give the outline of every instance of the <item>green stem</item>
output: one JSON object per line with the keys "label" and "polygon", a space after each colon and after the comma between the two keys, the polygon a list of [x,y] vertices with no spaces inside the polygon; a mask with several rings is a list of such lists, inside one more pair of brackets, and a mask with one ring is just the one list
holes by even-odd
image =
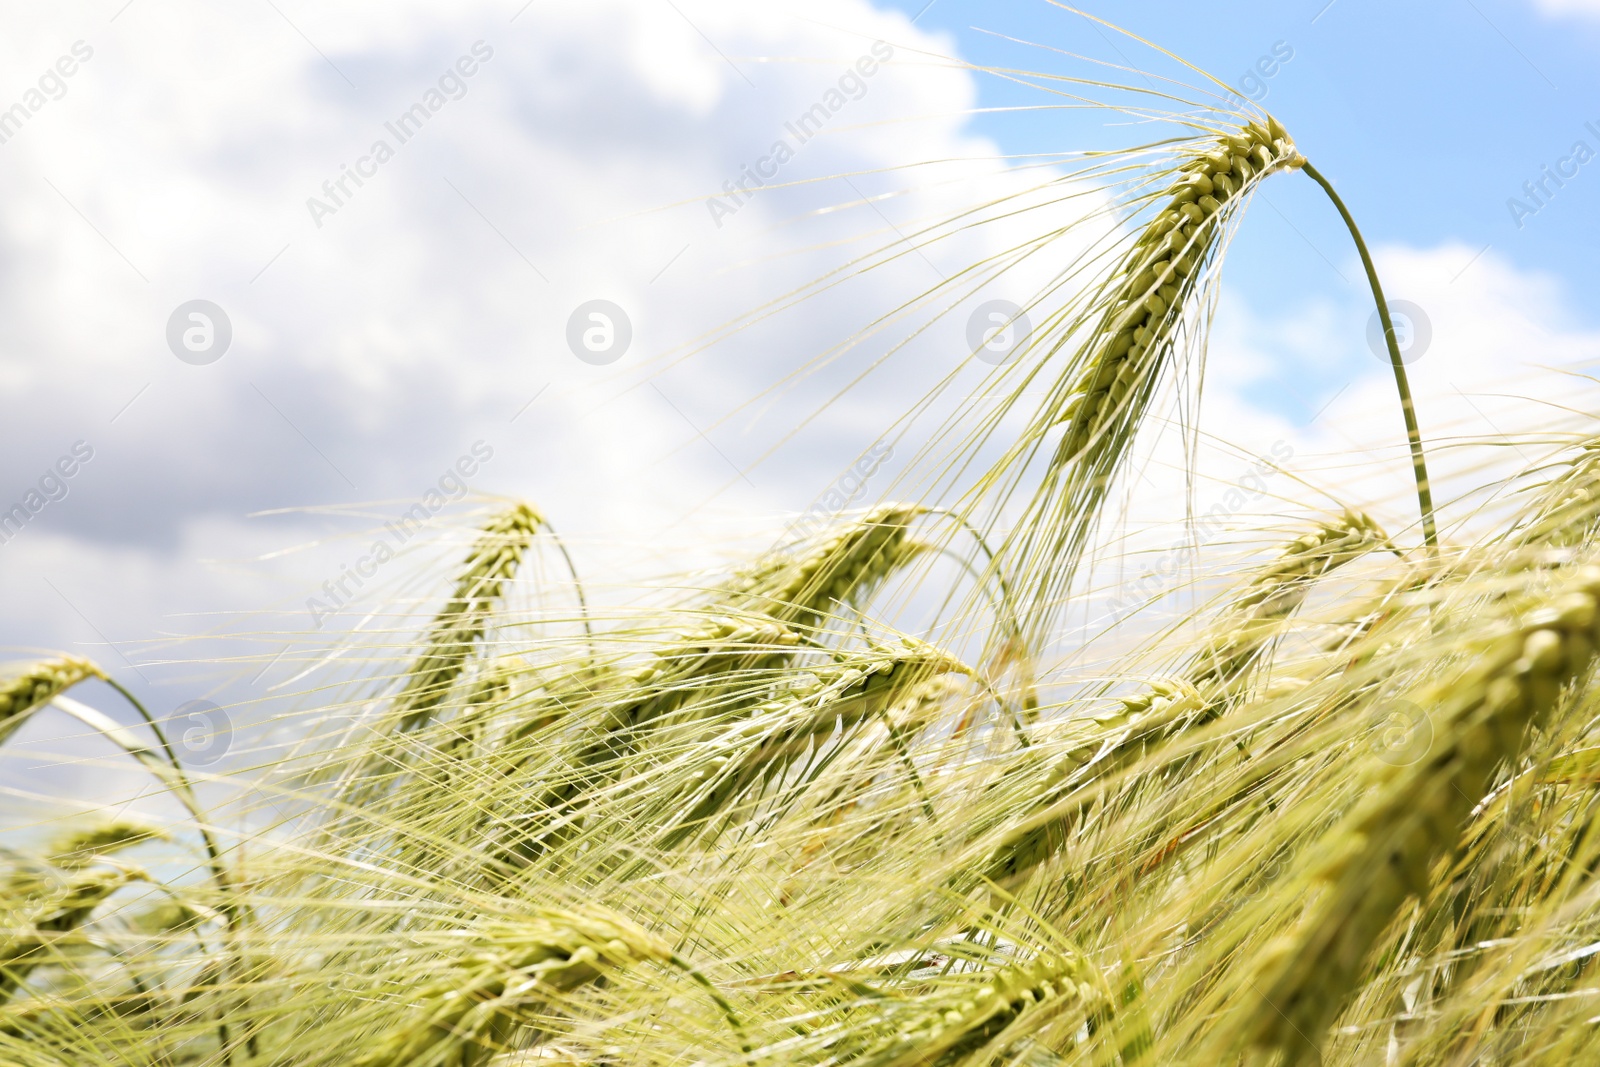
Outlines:
{"label": "green stem", "polygon": [[[173,772],[173,792],[193,817],[207,854],[213,879],[221,895],[219,906],[226,923],[231,949],[239,956],[237,940],[244,916],[235,896],[235,890],[196,793],[173,747],[158,722],[132,691],[108,676],[103,679],[137,711],[159,743]],[[218,1021],[218,1032],[220,1048],[225,1063],[232,1063],[232,1042],[226,1022]],[[253,1058],[257,1051],[255,1034],[251,1032],[247,1037],[248,1054]],[[243,961],[239,959],[241,973]]]}
{"label": "green stem", "polygon": [[214,879],[224,895],[223,912],[232,920],[237,919],[237,905],[231,901],[232,888],[220,851],[209,828],[195,792],[174,749],[157,721],[137,698],[125,687],[108,676],[105,681],[135,709],[157,739],[173,772],[174,793],[194,818],[206,852]]}
{"label": "green stem", "polygon": [[736,1010],[717,988],[697,967],[677,953],[673,953],[669,960],[670,964],[679,970],[704,989],[721,1011],[725,1019],[740,1045],[746,1063],[752,1063],[755,1051],[748,1039],[748,1035]]}
{"label": "green stem", "polygon": [[565,543],[547,520],[541,518],[541,524],[555,542],[565,562],[573,581],[585,632],[590,648],[591,656],[594,655],[593,635],[585,592],[579,573]]}
{"label": "green stem", "polygon": [[1431,554],[1437,555],[1437,536],[1431,488],[1413,400],[1388,305],[1374,264],[1364,239],[1347,207],[1330,182],[1308,161],[1301,166],[1305,173],[1322,187],[1342,217],[1358,249],[1377,306],[1400,399],[1411,452],[1424,538]]}
{"label": "green stem", "polygon": [[936,813],[911,755],[910,750],[897,726],[893,722],[886,709],[880,708],[877,713],[888,733],[891,743],[907,772],[910,781],[918,795],[925,815],[931,821],[936,820]]}

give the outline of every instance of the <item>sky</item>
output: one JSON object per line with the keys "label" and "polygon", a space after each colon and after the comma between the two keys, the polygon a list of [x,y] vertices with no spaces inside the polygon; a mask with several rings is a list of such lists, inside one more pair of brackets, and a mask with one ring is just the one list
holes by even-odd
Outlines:
{"label": "sky", "polygon": [[[359,0],[335,6],[285,0],[69,0],[0,11],[0,456],[0,511],[22,504],[30,518],[0,544],[0,642],[10,660],[66,649],[99,659],[164,716],[204,699],[240,709],[292,689],[300,666],[281,649],[371,624],[370,612],[398,598],[424,612],[473,515],[493,497],[523,496],[545,511],[600,589],[629,575],[711,564],[732,548],[767,542],[867,456],[875,494],[906,470],[907,450],[886,450],[885,429],[940,377],[980,383],[964,323],[979,299],[1031,293],[1051,265],[1024,268],[896,348],[867,325],[946,277],[1073,210],[1057,205],[899,257],[787,307],[786,296],[920,225],[1000,196],[1031,197],[1055,152],[1136,144],[1144,133],[1101,112],[1040,108],[1056,98],[975,66],[1076,74],[1165,63],[1146,45],[1042,0],[821,0],[744,4],[723,0]],[[1600,153],[1600,3],[1587,0],[1450,0],[1414,5],[1298,1],[1201,6],[1160,2],[1089,9],[1205,68],[1276,115],[1360,218],[1392,298],[1413,308],[1429,338],[1410,369],[1447,502],[1540,455],[1517,434],[1582,429],[1596,402],[1588,375],[1600,353],[1600,161],[1574,152],[1578,141]],[[1226,263],[1199,425],[1210,441],[1201,511],[1267,454],[1295,457],[1257,506],[1270,514],[1282,496],[1367,506],[1401,537],[1416,523],[1392,383],[1366,340],[1371,305],[1348,234],[1308,178],[1274,177],[1239,229]],[[1183,476],[1170,455],[1142,473],[1123,515],[1162,545],[1183,513]],[[346,598],[325,592],[385,538],[399,554]],[[43,717],[8,747],[45,753],[75,728]],[[384,532],[411,508],[448,500],[421,537]],[[727,197],[750,166],[778,170],[756,196]],[[1446,529],[1466,530],[1481,494],[1445,508]],[[837,97],[824,128],[795,130],[798,117]]]}
{"label": "sky", "polygon": [[[1597,142],[1585,123],[1600,125],[1600,5],[1590,0],[1449,0],[1404,5],[1361,0],[1241,0],[1216,10],[1166,2],[1111,5],[1091,12],[1176,51],[1280,117],[1307,156],[1338,181],[1370,240],[1434,247],[1456,240],[1476,250],[1486,247],[1518,269],[1556,273],[1577,293],[1593,291],[1600,278],[1600,190],[1587,166],[1540,209],[1522,189],[1582,140]],[[1069,17],[1049,3],[980,3],[973,0],[896,0],[889,6],[919,16],[917,26],[950,34],[964,56],[982,64],[1005,54],[996,33],[1115,61],[1138,51],[1111,32]],[[1274,195],[1295,224],[1325,255],[1337,261],[1346,245],[1335,220],[1303,187],[1304,196]],[[1052,141],[1050,126],[1025,116],[979,125],[1009,151],[1031,151]],[[1288,296],[1330,276],[1286,277],[1274,288],[1280,268],[1255,271],[1236,258],[1231,274],[1267,298]],[[1539,209],[1519,226],[1506,202],[1514,196]],[[1282,44],[1293,58],[1273,64],[1273,46]],[[1255,66],[1265,56],[1276,73],[1261,78]],[[1591,301],[1582,310],[1592,324],[1596,309]]]}

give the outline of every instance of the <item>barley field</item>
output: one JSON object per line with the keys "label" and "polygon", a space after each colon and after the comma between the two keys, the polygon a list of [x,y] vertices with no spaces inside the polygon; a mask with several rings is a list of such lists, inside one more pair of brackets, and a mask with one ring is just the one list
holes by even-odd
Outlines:
{"label": "barley field", "polygon": [[[958,396],[952,378],[904,407],[937,415],[928,431],[894,438],[908,465],[865,500],[801,525],[773,521],[764,547],[721,568],[667,566],[632,587],[579,570],[540,502],[481,498],[449,571],[342,648],[306,655],[276,740],[221,770],[196,765],[108,667],[72,653],[14,666],[0,682],[0,745],[47,708],[109,743],[184,815],[154,823],[104,807],[0,856],[0,1062],[22,1066],[666,1067],[979,1067],[985,1065],[1569,1064],[1600,1061],[1594,961],[1600,941],[1600,692],[1592,686],[1600,623],[1600,439],[1574,417],[1469,524],[1438,521],[1429,461],[1384,289],[1355,217],[1283,123],[1195,68],[1158,82],[1070,63],[1039,83],[1063,101],[1128,118],[1124,148],[1065,153],[1036,185],[886,240],[847,268],[861,272],[1042,203],[1091,205],[1014,254],[1069,249],[1028,309],[1035,326],[1019,358],[993,365],[980,394]],[[1406,526],[1386,531],[1361,498],[1295,509],[1292,519],[1199,555],[1200,571],[1085,627],[1077,619],[1121,556],[1113,517],[1154,435],[1191,432],[1227,250],[1265,187],[1314,182],[1346,224],[1390,354],[1394,439],[1406,457]],[[925,309],[977,284],[997,263],[980,263],[915,299]]]}

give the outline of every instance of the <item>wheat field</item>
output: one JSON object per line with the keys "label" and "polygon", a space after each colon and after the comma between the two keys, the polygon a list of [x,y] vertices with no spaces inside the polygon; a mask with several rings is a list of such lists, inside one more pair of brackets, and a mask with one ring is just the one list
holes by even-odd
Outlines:
{"label": "wheat field", "polygon": [[[1020,359],[993,368],[982,402],[954,403],[885,498],[718,570],[668,572],[630,599],[588,598],[566,552],[537,502],[487,502],[467,549],[419,618],[400,606],[382,640],[354,646],[339,676],[306,668],[293,740],[221,775],[186,765],[160,722],[94,662],[68,655],[18,667],[0,683],[0,744],[47,707],[110,741],[186,814],[163,825],[115,815],[81,820],[3,858],[0,874],[0,1062],[21,1066],[502,1067],[537,1064],[870,1067],[1029,1065],[1571,1064],[1600,1056],[1592,961],[1600,952],[1600,695],[1591,682],[1600,626],[1600,441],[1578,432],[1522,473],[1505,514],[1481,530],[1438,529],[1423,442],[1381,285],[1354,218],[1277,118],[1228,106],[1220,82],[1150,83],[1092,71],[1038,82],[1062,100],[1163,127],[1149,143],[1065,158],[1026,197],[1094,204],[1016,255],[1074,249],[1029,309],[1038,324]],[[1164,596],[1116,614],[1086,646],[1067,618],[1103,573],[1108,515],[1148,437],[1199,384],[1224,256],[1263,183],[1315,180],[1348,223],[1386,330],[1414,483],[1415,525],[1386,532],[1359,502],[1303,514],[1289,539],[1265,530],[1226,560],[1213,552],[1176,621]],[[895,239],[851,265],[857,271],[1026,207],[1021,193]],[[144,717],[136,731],[79,698],[94,686]],[[996,263],[983,263],[918,298],[929,305],[980,284]]]}

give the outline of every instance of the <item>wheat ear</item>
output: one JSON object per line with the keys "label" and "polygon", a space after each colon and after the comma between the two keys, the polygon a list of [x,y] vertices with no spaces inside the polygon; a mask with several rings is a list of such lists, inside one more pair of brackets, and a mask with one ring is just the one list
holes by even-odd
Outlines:
{"label": "wheat ear", "polygon": [[0,744],[6,740],[29,719],[32,712],[79,683],[90,678],[103,679],[107,677],[99,667],[87,659],[70,656],[35,663],[23,673],[0,684]]}
{"label": "wheat ear", "polygon": [[1117,706],[1088,719],[1080,737],[1044,769],[1030,793],[1029,818],[1006,835],[981,868],[986,878],[1002,885],[1016,885],[1061,847],[1069,830],[1095,794],[1085,794],[1078,804],[1067,799],[1092,783],[1130,767],[1153,748],[1217,717],[1237,698],[1240,681],[1282,629],[1282,621],[1300,605],[1318,579],[1380,545],[1389,545],[1388,538],[1369,516],[1349,510],[1338,519],[1324,523],[1283,547],[1278,558],[1254,577],[1244,593],[1225,611],[1214,635],[1188,665],[1182,678],[1152,682],[1142,694],[1120,699]]}
{"label": "wheat ear", "polygon": [[890,504],[874,508],[857,521],[834,531],[813,546],[773,554],[740,574],[730,586],[731,606],[764,613],[802,633],[812,630],[830,614],[835,604],[849,601],[888,575],[899,562],[908,537],[910,523],[928,510],[918,505]]}
{"label": "wheat ear", "polygon": [[1044,626],[1072,577],[1111,483],[1130,453],[1135,435],[1182,338],[1186,307],[1199,298],[1209,268],[1223,244],[1224,225],[1246,200],[1246,192],[1272,172],[1299,167],[1304,159],[1275,120],[1267,125],[1252,123],[1187,151],[1177,167],[1179,179],[1161,195],[1161,205],[1114,270],[1098,298],[1097,319],[1074,360],[1075,371],[1066,383],[1057,387],[1031,432],[1037,438],[1043,427],[1065,425],[1027,517],[1002,554],[1018,557],[1012,571],[1029,576],[1035,628]]}
{"label": "wheat ear", "polygon": [[[542,1017],[561,1002],[563,996],[608,974],[652,962],[680,968],[711,992],[726,1014],[732,1009],[698,971],[675,954],[669,944],[621,916],[596,907],[574,910],[542,907],[519,919],[488,921],[462,933],[470,948],[465,954],[443,967],[443,972],[403,991],[409,1006],[399,1025],[353,1061],[354,1067],[477,1067],[513,1046],[513,1040],[541,1033]],[[742,1036],[742,1028],[730,1013],[729,1020]]]}
{"label": "wheat ear", "polygon": [[864,1067],[947,1067],[970,1062],[989,1062],[998,1049],[992,1046],[1011,1027],[1075,1007],[1090,1016],[1103,1015],[1109,1004],[1097,972],[1075,952],[1049,952],[987,971],[976,984],[962,983],[953,989],[941,989],[905,1000],[888,1002],[872,1022],[894,1029],[893,1034],[846,1062]]}
{"label": "wheat ear", "polygon": [[793,679],[783,691],[755,707],[693,753],[694,767],[686,777],[693,794],[679,807],[675,805],[658,847],[670,848],[692,837],[722,832],[713,824],[738,822],[740,813],[734,801],[762,782],[784,782],[783,794],[772,802],[779,807],[802,795],[811,780],[786,781],[786,772],[822,745],[841,746],[865,723],[881,717],[889,706],[911,694],[928,678],[946,673],[972,676],[973,670],[945,651],[915,639],[903,638],[902,643],[844,655],[834,664],[813,669],[809,680]]}
{"label": "wheat ear", "polygon": [[1535,606],[1522,620],[1486,641],[1475,669],[1421,696],[1419,707],[1437,706],[1435,740],[1424,759],[1407,767],[1388,769],[1369,797],[1331,833],[1322,850],[1325,860],[1315,876],[1315,902],[1294,930],[1272,943],[1259,965],[1259,1002],[1252,1008],[1247,1039],[1258,1048],[1280,1051],[1287,1065],[1315,1061],[1326,1029],[1359,979],[1368,952],[1407,898],[1427,890],[1434,862],[1457,853],[1466,816],[1486,791],[1497,764],[1519,750],[1523,733],[1552,709],[1563,686],[1586,671],[1595,649],[1600,568],[1584,567],[1563,593]]}
{"label": "wheat ear", "polygon": [[1222,630],[1193,661],[1185,672],[1188,682],[1207,696],[1213,705],[1231,698],[1236,684],[1261,657],[1269,643],[1281,633],[1281,622],[1301,605],[1317,580],[1379,547],[1395,549],[1389,538],[1368,514],[1347,510],[1341,518],[1326,522],[1284,546],[1277,561],[1254,578],[1248,590],[1234,604],[1223,624]]}
{"label": "wheat ear", "polygon": [[[20,876],[15,871],[3,887],[9,927],[0,938],[0,1005],[10,999],[33,971],[44,964],[63,961],[62,948],[85,943],[77,932],[105,900],[127,885],[147,879],[144,873],[135,867],[89,868],[73,867],[56,868],[53,878],[40,878],[30,873]],[[123,839],[120,843],[105,841],[95,850],[102,854],[137,842]],[[77,848],[73,859],[87,857],[83,849]]]}
{"label": "wheat ear", "polygon": [[413,731],[428,721],[466,666],[475,644],[484,632],[493,603],[502,596],[505,582],[513,576],[538,529],[545,523],[542,515],[528,503],[519,502],[489,520],[482,528],[480,538],[467,555],[452,597],[434,619],[425,651],[406,673],[406,684],[395,702],[400,731]]}
{"label": "wheat ear", "polygon": [[1166,203],[1136,241],[1133,252],[1122,262],[1097,346],[1056,419],[1070,423],[1057,454],[1058,464],[1083,455],[1091,467],[1101,466],[1099,458],[1084,454],[1122,412],[1123,404],[1153,367],[1170,354],[1182,307],[1193,292],[1202,267],[1221,241],[1220,224],[1248,186],[1276,170],[1293,169],[1304,163],[1284,130],[1273,121],[1269,127],[1253,124],[1225,136],[1180,164],[1182,175],[1167,192]]}
{"label": "wheat ear", "polygon": [[525,722],[510,732],[508,742],[528,737],[581,709],[603,709],[602,728],[619,736],[598,739],[595,751],[573,757],[582,766],[629,749],[635,732],[688,706],[720,707],[729,689],[751,690],[765,683],[764,673],[789,664],[794,647],[802,643],[838,602],[850,599],[883,578],[903,559],[908,524],[923,509],[891,505],[873,511],[859,521],[807,548],[772,553],[736,574],[708,603],[692,607],[693,620],[655,648],[644,663],[626,671],[578,667],[555,676],[546,685],[547,699],[536,702]]}

